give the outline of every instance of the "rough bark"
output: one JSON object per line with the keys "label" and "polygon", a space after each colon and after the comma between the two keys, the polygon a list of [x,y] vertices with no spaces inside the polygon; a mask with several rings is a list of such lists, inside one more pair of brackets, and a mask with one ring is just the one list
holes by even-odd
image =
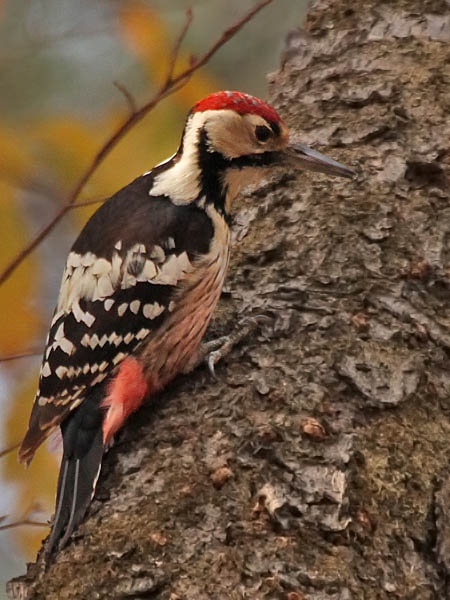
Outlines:
{"label": "rough bark", "polygon": [[10,595],[17,598],[100,598],[333,600],[402,598],[426,600],[450,598],[450,484],[448,458],[450,451],[450,281],[450,214],[448,184],[450,156],[450,3],[443,0],[360,1],[320,0],[312,5],[304,30],[290,34],[280,71],[271,77],[271,97],[294,130],[335,157],[362,170],[356,183],[314,175],[282,176],[246,198],[237,219],[234,258],[222,306],[209,335],[213,337],[231,330],[238,316],[251,312],[271,316],[271,321],[238,347],[218,369],[220,380],[215,383],[204,369],[176,381],[155,406],[139,412],[107,457],[96,500],[74,540],[45,574],[40,559],[28,568],[28,573],[10,584]]}

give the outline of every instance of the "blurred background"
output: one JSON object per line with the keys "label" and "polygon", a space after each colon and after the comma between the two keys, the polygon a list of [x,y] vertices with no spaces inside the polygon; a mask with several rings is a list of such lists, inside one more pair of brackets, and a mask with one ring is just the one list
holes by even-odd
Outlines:
{"label": "blurred background", "polygon": [[[0,271],[53,216],[104,141],[124,119],[128,111],[126,99],[113,82],[118,82],[131,91],[139,104],[149,99],[165,75],[171,46],[185,20],[185,8],[192,7],[195,18],[184,43],[177,71],[188,64],[189,57],[202,54],[219,36],[222,31],[244,14],[257,0],[49,0],[0,0]],[[178,144],[187,109],[202,96],[220,89],[239,89],[267,99],[266,74],[278,68],[280,55],[287,32],[301,25],[307,0],[276,0],[231,40],[183,89],[164,101],[126,135],[85,188],[79,201],[105,198],[174,152]],[[48,237],[0,288],[0,451],[19,443],[25,431],[37,383],[40,356],[56,299],[66,254],[83,224],[98,205],[88,205],[71,210]],[[52,514],[59,458],[47,445],[40,449],[28,470],[17,462],[16,451],[0,456],[0,525],[26,520],[44,524]],[[25,571],[25,562],[33,559],[49,529],[38,524],[0,530],[0,598],[4,598],[4,581]],[[17,354],[35,352],[34,356],[12,359]]]}

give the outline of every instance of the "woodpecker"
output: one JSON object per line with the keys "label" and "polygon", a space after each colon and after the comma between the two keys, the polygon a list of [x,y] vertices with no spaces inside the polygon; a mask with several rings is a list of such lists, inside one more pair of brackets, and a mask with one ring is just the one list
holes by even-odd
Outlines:
{"label": "woodpecker", "polygon": [[66,544],[72,532],[82,519],[94,494],[104,452],[128,417],[179,373],[191,371],[201,355],[201,341],[221,293],[229,262],[231,210],[233,201],[243,186],[256,182],[271,169],[277,167],[306,169],[347,177],[355,175],[351,169],[303,145],[290,143],[288,128],[275,109],[258,98],[237,91],[225,91],[212,94],[196,103],[188,114],[179,149],[175,154],[116,193],[95,212],[77,238],[68,256],[43,358],[38,388],[25,437],[18,452],[20,461],[30,463],[38,446],[59,426],[63,441],[63,453],[57,487],[55,515],[46,550],[47,555]]}

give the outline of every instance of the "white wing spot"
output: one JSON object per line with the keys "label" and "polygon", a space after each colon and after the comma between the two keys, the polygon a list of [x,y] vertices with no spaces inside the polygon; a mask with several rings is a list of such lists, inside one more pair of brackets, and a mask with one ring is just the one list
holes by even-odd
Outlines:
{"label": "white wing spot", "polygon": [[141,302],[139,300],[135,300],[130,303],[130,310],[135,314],[137,314],[139,310]]}
{"label": "white wing spot", "polygon": [[111,263],[107,260],[103,258],[98,258],[94,264],[92,268],[92,273],[95,275],[99,275],[101,276],[106,275],[111,271],[112,267]]}
{"label": "white wing spot", "polygon": [[92,386],[97,384],[98,383],[102,381],[106,378],[107,374],[108,373],[100,373],[92,382],[91,384]]}
{"label": "white wing spot", "polygon": [[51,375],[51,370],[50,366],[48,362],[45,362],[41,370],[41,374],[43,377],[47,377]]}
{"label": "white wing spot", "polygon": [[156,262],[158,264],[162,264],[165,260],[165,255],[164,251],[162,247],[158,245],[154,245],[150,253],[150,258]]}
{"label": "white wing spot", "polygon": [[115,336],[112,339],[111,343],[115,343],[114,344],[117,348],[123,340],[123,337],[120,335],[116,335],[115,333],[111,335]]}
{"label": "white wing spot", "polygon": [[67,372],[67,368],[63,366],[59,366],[55,371],[56,374],[59,379],[63,379],[66,376]]}
{"label": "white wing spot", "polygon": [[119,316],[123,316],[123,315],[127,309],[128,308],[128,304],[126,303],[122,303],[118,308],[118,314]]}
{"label": "white wing spot", "polygon": [[87,334],[85,334],[82,338],[80,342],[81,344],[82,345],[86,347],[89,345],[90,340],[90,336]]}
{"label": "white wing spot", "polygon": [[93,299],[101,299],[105,297],[110,296],[114,293],[114,289],[112,285],[110,277],[107,275],[103,275],[99,278],[97,286],[96,295]]}
{"label": "white wing spot", "polygon": [[154,319],[164,311],[164,306],[161,305],[157,303],[152,304],[148,303],[143,306],[143,316],[149,319]]}
{"label": "white wing spot", "polygon": [[120,352],[114,357],[113,361],[112,361],[114,365],[118,364],[121,360],[127,356],[125,353]]}
{"label": "white wing spot", "polygon": [[[71,404],[70,409],[70,410],[74,411],[73,410],[80,405],[83,400],[84,399],[80,399],[76,400]],[[82,390],[81,390],[76,394],[78,395],[80,394]],[[84,385],[83,387],[85,387]]]}
{"label": "white wing spot", "polygon": [[99,343],[99,339],[97,334],[93,334],[95,335],[92,335],[89,341],[89,345],[91,349],[95,349],[96,347]]}
{"label": "white wing spot", "polygon": [[53,346],[55,348],[59,345],[62,351],[69,355],[73,354],[72,353],[75,349],[75,347],[71,341],[65,338],[63,338]]}
{"label": "white wing spot", "polygon": [[123,275],[123,276],[121,284],[121,288],[123,289],[127,289],[136,285],[137,279],[134,275],[128,272]]}
{"label": "white wing spot", "polygon": [[192,266],[189,260],[186,252],[183,252],[179,255],[171,255],[168,259],[162,266],[160,271],[154,281],[154,282],[159,284],[176,285],[181,278],[188,272],[192,271]]}
{"label": "white wing spot", "polygon": [[109,311],[115,302],[116,301],[112,299],[108,299],[104,301],[104,309],[107,311]]}
{"label": "white wing spot", "polygon": [[114,253],[112,257],[112,271],[110,276],[113,287],[115,287],[118,283],[121,276],[122,259],[119,255],[118,253]]}
{"label": "white wing spot", "polygon": [[95,317],[88,312],[85,312],[82,320],[83,320],[85,324],[89,327],[94,323],[95,319]]}
{"label": "white wing spot", "polygon": [[145,338],[150,332],[150,330],[145,328],[142,328],[136,335],[136,339],[141,340]]}
{"label": "white wing spot", "polygon": [[86,374],[90,371],[90,365],[89,363],[85,363],[85,365],[83,367],[83,373]]}
{"label": "white wing spot", "polygon": [[109,363],[107,361],[103,361],[99,366],[99,371],[102,372],[107,368]]}
{"label": "white wing spot", "polygon": [[116,249],[119,251],[121,250],[122,246],[122,241],[120,240],[118,241],[117,241],[114,247]]}
{"label": "white wing spot", "polygon": [[133,340],[135,336],[131,333],[128,333],[124,338],[123,342],[124,341],[127,345],[128,344]]}
{"label": "white wing spot", "polygon": [[181,270],[182,274],[192,271],[192,265],[190,261],[186,251],[185,251],[178,255],[177,260],[179,264],[179,269]]}
{"label": "white wing spot", "polygon": [[[57,310],[62,314],[70,312],[72,306],[82,298],[93,300],[112,294],[110,287],[114,288],[121,274],[121,258],[115,253],[110,261],[98,257],[90,251],[82,256],[72,252],[69,256],[64,274],[58,301]],[[82,311],[75,309],[77,320],[82,320],[90,327],[91,316],[82,317]]]}
{"label": "white wing spot", "polygon": [[157,274],[157,270],[155,265],[152,260],[147,260],[146,259],[145,264],[141,274],[141,276],[145,281],[145,279],[150,280],[154,278]]}
{"label": "white wing spot", "polygon": [[79,322],[83,319],[84,315],[84,311],[80,308],[78,300],[73,303],[72,308],[73,315],[77,322]]}
{"label": "white wing spot", "polygon": [[58,397],[53,396],[51,400],[52,400],[52,404],[56,406],[65,405],[69,403],[72,399],[72,395],[67,396],[67,390],[63,390],[65,391],[61,393],[66,395],[61,395]]}
{"label": "white wing spot", "polygon": [[74,268],[75,268],[81,265],[80,261],[81,257],[78,253],[74,252],[70,252],[67,261],[67,267]]}
{"label": "white wing spot", "polygon": [[55,341],[58,341],[64,337],[64,323],[61,323],[56,332],[54,338]]}
{"label": "white wing spot", "polygon": [[38,402],[39,406],[44,406],[49,400],[49,398],[42,396],[40,396]]}
{"label": "white wing spot", "polygon": [[87,253],[81,256],[80,259],[80,264],[84,267],[89,267],[93,265],[97,258],[95,254],[91,252],[87,252]]}

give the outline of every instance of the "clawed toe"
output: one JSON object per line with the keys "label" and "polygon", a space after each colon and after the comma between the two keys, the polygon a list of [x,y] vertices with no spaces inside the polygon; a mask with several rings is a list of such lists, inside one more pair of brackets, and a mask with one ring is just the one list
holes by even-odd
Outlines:
{"label": "clawed toe", "polygon": [[217,376],[215,370],[215,366],[221,359],[229,354],[234,347],[260,326],[271,322],[271,319],[265,315],[253,315],[255,316],[245,317],[239,321],[237,328],[230,334],[211,341],[204,344],[201,353],[204,361],[205,361],[212,376],[217,380]]}

